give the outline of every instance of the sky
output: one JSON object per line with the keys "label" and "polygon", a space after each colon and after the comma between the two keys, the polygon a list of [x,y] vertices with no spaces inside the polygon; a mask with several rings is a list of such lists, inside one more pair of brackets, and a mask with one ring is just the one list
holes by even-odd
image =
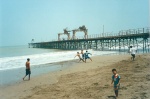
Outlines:
{"label": "sky", "polygon": [[[88,31],[88,35],[99,34],[103,33],[103,24],[104,26],[104,32],[108,32],[115,33],[119,32],[121,30],[133,29],[146,27],[150,27],[150,0],[0,0],[0,46],[9,46],[24,45],[28,45],[31,41],[34,38],[35,42],[39,42],[57,40],[58,36],[57,38],[58,33],[63,33],[63,29],[67,27],[70,30],[76,29],[80,26],[84,25],[87,27]],[[78,38],[84,35],[84,33],[80,32],[76,34]],[[72,33],[71,31],[71,35],[72,37]],[[64,37],[66,37],[65,34]]]}

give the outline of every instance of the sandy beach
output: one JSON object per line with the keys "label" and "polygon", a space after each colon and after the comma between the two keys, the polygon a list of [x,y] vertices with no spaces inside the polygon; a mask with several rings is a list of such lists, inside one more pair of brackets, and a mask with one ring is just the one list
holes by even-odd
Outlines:
{"label": "sandy beach", "polygon": [[[0,90],[0,95],[1,99],[115,99],[114,96],[113,87],[110,85],[111,81],[112,72],[110,71],[114,68],[116,68],[121,77],[121,86],[119,92],[119,97],[116,99],[150,99],[150,60],[150,54],[142,54],[137,55],[135,61],[131,61],[131,58],[129,54],[127,55],[116,55],[98,56],[92,57],[93,61],[88,60],[87,63],[83,63],[83,62],[72,64],[71,61],[61,62],[63,68],[66,64],[70,64],[71,65],[67,68],[52,72],[40,75],[33,78],[32,77],[30,81],[23,81],[9,86],[3,87]],[[77,60],[73,60],[74,63]]]}

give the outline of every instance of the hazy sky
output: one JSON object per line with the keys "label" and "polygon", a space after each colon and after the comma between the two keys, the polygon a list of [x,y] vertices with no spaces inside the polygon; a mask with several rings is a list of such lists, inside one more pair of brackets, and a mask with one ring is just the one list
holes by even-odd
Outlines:
{"label": "hazy sky", "polygon": [[[118,30],[123,30],[133,28],[135,28],[150,27],[150,0],[0,0],[0,46],[26,45],[30,42],[31,42],[31,39],[35,39],[35,41],[50,41],[55,39],[56,41],[57,37],[57,34],[63,32],[63,29],[67,27],[71,30],[79,27],[80,26],[85,25],[88,29],[88,31],[89,35],[102,33],[103,29],[103,24],[105,27],[105,32],[112,32],[113,30],[113,33],[120,31]],[[83,36],[82,32],[78,33],[77,32],[77,36]]]}

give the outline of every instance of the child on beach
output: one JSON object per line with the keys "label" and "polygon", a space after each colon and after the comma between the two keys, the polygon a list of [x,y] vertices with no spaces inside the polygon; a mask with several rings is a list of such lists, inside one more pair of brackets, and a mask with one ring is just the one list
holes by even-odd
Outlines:
{"label": "child on beach", "polygon": [[84,52],[85,62],[86,64],[86,59],[90,59],[92,62],[92,60],[88,55],[88,54],[92,55],[90,52],[89,54],[87,50],[85,54]]}
{"label": "child on beach", "polygon": [[114,83],[114,91],[117,98],[118,96],[118,92],[120,85],[120,77],[117,73],[117,70],[116,69],[112,69],[112,74],[113,72],[111,85]]}
{"label": "child on beach", "polygon": [[84,58],[84,54],[83,50],[81,50],[82,58],[83,60]]}
{"label": "child on beach", "polygon": [[131,56],[131,60],[133,60],[134,62],[135,56],[136,51],[137,53],[137,49],[133,48],[135,47],[130,46],[130,51],[132,58]]}
{"label": "child on beach", "polygon": [[80,63],[81,59],[84,63],[85,62],[84,59],[81,58],[80,53],[78,51],[77,54],[74,58],[77,56],[78,56],[79,60]]}
{"label": "child on beach", "polygon": [[30,80],[30,76],[31,72],[30,67],[30,59],[28,57],[26,64],[26,74],[23,78],[24,81],[24,79],[28,74],[29,76],[28,80]]}

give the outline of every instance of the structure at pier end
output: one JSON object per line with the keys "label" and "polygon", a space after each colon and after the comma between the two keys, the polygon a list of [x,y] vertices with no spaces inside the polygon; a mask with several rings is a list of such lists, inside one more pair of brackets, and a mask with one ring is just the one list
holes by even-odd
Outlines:
{"label": "structure at pier end", "polygon": [[67,40],[70,40],[70,33],[68,32],[72,32],[66,29],[68,28],[65,28],[64,31],[64,33],[58,33],[58,41],[62,40],[60,38],[61,35],[67,35]]}
{"label": "structure at pier end", "polygon": [[86,29],[86,27],[84,25],[82,26],[77,29],[72,30],[73,32],[72,40],[73,38],[73,40],[77,39],[76,34],[76,32],[84,32],[84,39],[88,39],[88,29]]}

